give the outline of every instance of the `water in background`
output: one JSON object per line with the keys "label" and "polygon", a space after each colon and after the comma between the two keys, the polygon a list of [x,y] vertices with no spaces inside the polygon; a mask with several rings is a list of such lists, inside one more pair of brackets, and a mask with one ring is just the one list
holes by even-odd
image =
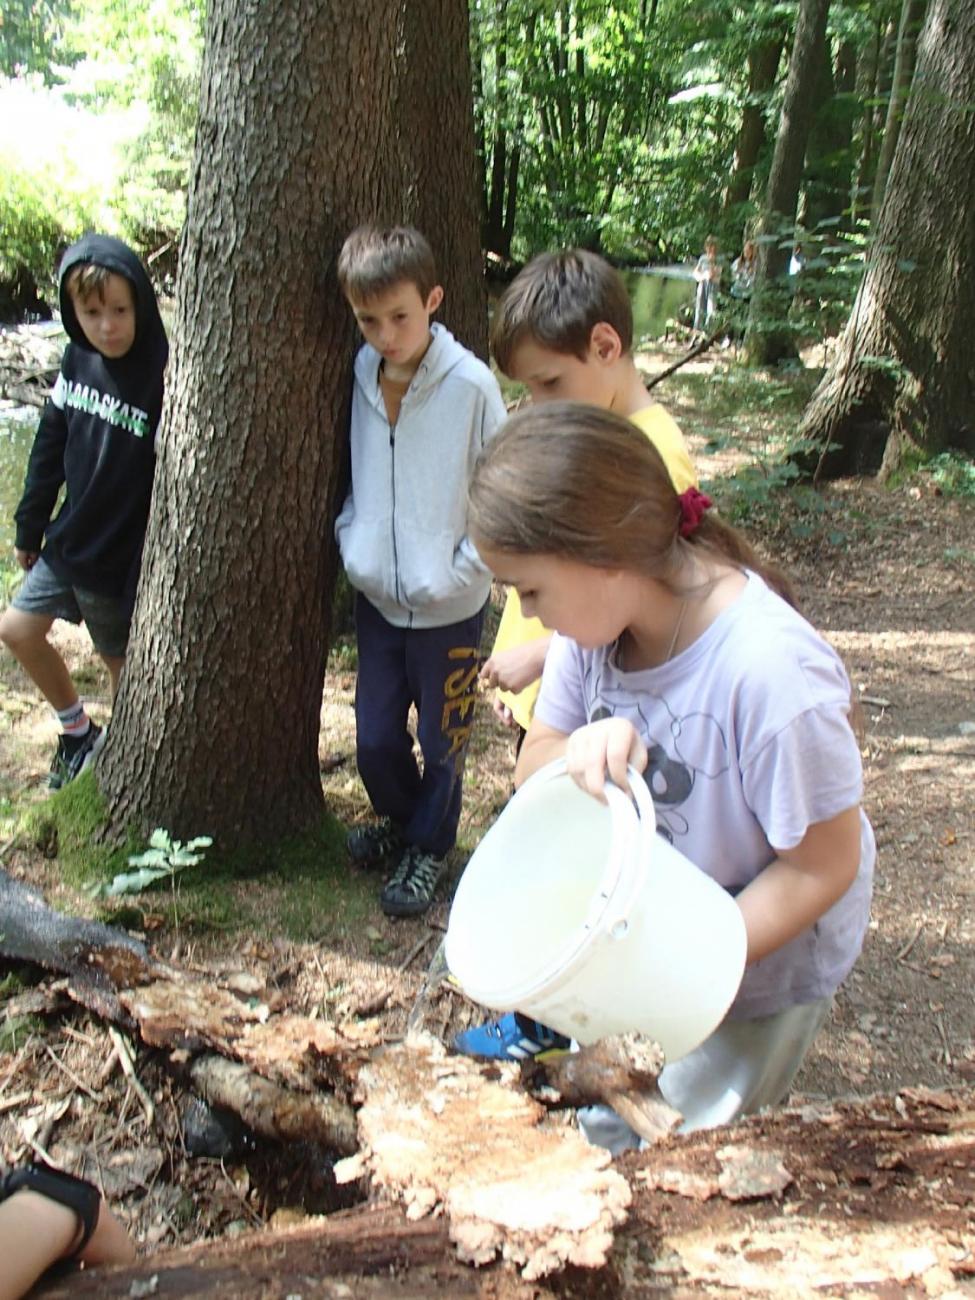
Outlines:
{"label": "water in background", "polygon": [[682,307],[693,304],[695,287],[691,266],[673,265],[629,270],[622,272],[631,300],[634,317],[634,339],[637,346],[642,338],[654,339],[663,335],[669,320],[676,319]]}
{"label": "water in background", "polygon": [[27,460],[41,412],[40,408],[0,405],[0,566],[13,565],[14,525],[13,514],[22,494]]}

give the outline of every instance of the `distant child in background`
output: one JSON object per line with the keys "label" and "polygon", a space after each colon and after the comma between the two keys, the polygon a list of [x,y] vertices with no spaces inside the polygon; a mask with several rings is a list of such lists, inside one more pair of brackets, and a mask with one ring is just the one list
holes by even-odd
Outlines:
{"label": "distant child in background", "polygon": [[702,332],[711,322],[717,309],[718,293],[722,270],[718,257],[718,242],[715,236],[709,235],[705,241],[704,251],[695,265],[693,276],[697,283],[693,329]]}
{"label": "distant child in background", "polygon": [[[560,756],[580,787],[600,799],[607,778],[626,789],[628,764],[642,773],[654,799],[659,831],[685,856],[737,898],[747,933],[747,964],[740,990],[724,1022],[697,1049],[665,1066],[659,1080],[662,1095],[685,1117],[685,1129],[716,1126],[782,1100],[862,945],[868,917],[876,845],[862,807],[862,767],[851,716],[850,683],[838,655],[796,611],[786,579],[761,563],[743,536],[717,518],[708,499],[693,488],[678,494],[657,450],[618,415],[573,403],[560,403],[515,415],[478,463],[471,486],[470,533],[495,576],[519,590],[523,609],[556,629],[534,717],[517,763],[516,784]],[[460,1034],[455,1046],[473,1055],[517,1058],[567,1042],[516,1014]],[[615,1150],[636,1138],[614,1113],[581,1116],[590,1136]]]}
{"label": "distant child in background", "polygon": [[757,243],[750,239],[745,241],[740,256],[733,261],[731,269],[732,275],[731,294],[734,298],[745,300],[750,298],[753,291],[757,264]]}
{"label": "distant child in background", "polygon": [[[161,412],[168,345],[152,284],[135,253],[115,238],[90,234],[66,251],[60,270],[60,314],[69,339],[55,386],[43,413],[29,459],[24,492],[16,513],[15,556],[27,575],[0,621],[0,636],[55,711],[62,730],[47,784],[54,790],[76,777],[94,756],[104,738],[103,729],[89,718],[65,663],[47,636],[55,619],[86,624],[95,647],[108,668],[114,699],[126,652],[148,518],[155,465],[155,436]],[[63,505],[52,519],[61,486],[66,489]]]}
{"label": "distant child in background", "polygon": [[[429,907],[455,841],[461,806],[463,770],[476,704],[479,648],[491,578],[467,535],[466,489],[476,458],[506,416],[500,389],[490,370],[431,317],[443,300],[430,245],[416,229],[364,227],[352,232],[341,250],[338,269],[341,286],[366,341],[356,357],[351,423],[352,484],[335,529],[346,573],[357,594],[355,609],[358,653],[356,712],[358,768],[379,822],[350,831],[347,850],[356,866],[389,865],[394,869],[381,895],[381,907],[390,916],[417,915]],[[414,756],[408,721],[410,706],[416,705],[422,774]]]}
{"label": "distant child in background", "polygon": [[[602,258],[585,250],[573,249],[537,256],[518,275],[501,298],[493,316],[491,345],[495,360],[505,375],[526,385],[534,405],[567,398],[600,406],[628,417],[647,436],[660,453],[679,491],[698,482],[681,431],[664,408],[650,397],[632,356],[633,322],[631,303],[621,276]],[[537,618],[525,619],[515,590],[508,594],[492,654],[482,669],[482,681],[499,689],[495,710],[503,722],[527,730],[552,633]]]}

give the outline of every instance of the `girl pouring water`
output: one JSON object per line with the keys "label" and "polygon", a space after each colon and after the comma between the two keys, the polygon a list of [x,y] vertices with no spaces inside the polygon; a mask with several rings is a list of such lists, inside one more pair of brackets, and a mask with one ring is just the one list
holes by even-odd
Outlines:
{"label": "girl pouring water", "polygon": [[[867,927],[875,849],[872,831],[862,809],[862,766],[851,720],[850,684],[839,657],[798,612],[787,579],[761,561],[743,536],[717,517],[708,498],[693,488],[678,496],[656,448],[627,421],[607,411],[571,402],[529,408],[513,417],[477,463],[470,490],[469,530],[482,557],[498,578],[516,588],[524,610],[556,630],[536,709],[516,767],[516,785],[553,759],[564,757],[573,780],[598,800],[608,779],[626,788],[628,766],[642,773],[654,799],[659,831],[687,858],[735,896],[747,933],[747,967],[737,996],[724,1022],[698,1048],[663,1068],[660,1091],[685,1117],[685,1130],[723,1124],[783,1099],[859,950]],[[558,1034],[515,1013],[459,1036],[455,1046],[470,1054],[518,1058],[567,1044]],[[616,1149],[628,1144],[626,1127],[610,1113],[613,1130],[604,1143]]]}

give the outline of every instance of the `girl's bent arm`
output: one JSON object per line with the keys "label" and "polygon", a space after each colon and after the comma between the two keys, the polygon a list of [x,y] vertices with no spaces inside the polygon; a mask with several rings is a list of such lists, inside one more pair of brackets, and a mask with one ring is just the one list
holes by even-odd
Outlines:
{"label": "girl's bent arm", "polygon": [[515,770],[515,785],[517,789],[529,776],[546,764],[564,755],[568,740],[568,735],[533,718],[527,732],[518,757]]}
{"label": "girl's bent arm", "polygon": [[749,964],[779,949],[820,918],[847,891],[857,874],[860,858],[860,808],[857,804],[827,821],[812,824],[799,844],[792,849],[777,851],[777,856],[738,896],[737,901],[744,917],[748,939],[747,960]]}

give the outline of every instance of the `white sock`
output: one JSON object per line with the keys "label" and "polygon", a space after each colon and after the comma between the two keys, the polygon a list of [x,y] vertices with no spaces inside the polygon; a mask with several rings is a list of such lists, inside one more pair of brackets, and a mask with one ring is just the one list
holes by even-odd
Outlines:
{"label": "white sock", "polygon": [[84,736],[90,728],[91,722],[83,704],[79,698],[74,703],[64,710],[55,710],[63,734],[78,739]]}

